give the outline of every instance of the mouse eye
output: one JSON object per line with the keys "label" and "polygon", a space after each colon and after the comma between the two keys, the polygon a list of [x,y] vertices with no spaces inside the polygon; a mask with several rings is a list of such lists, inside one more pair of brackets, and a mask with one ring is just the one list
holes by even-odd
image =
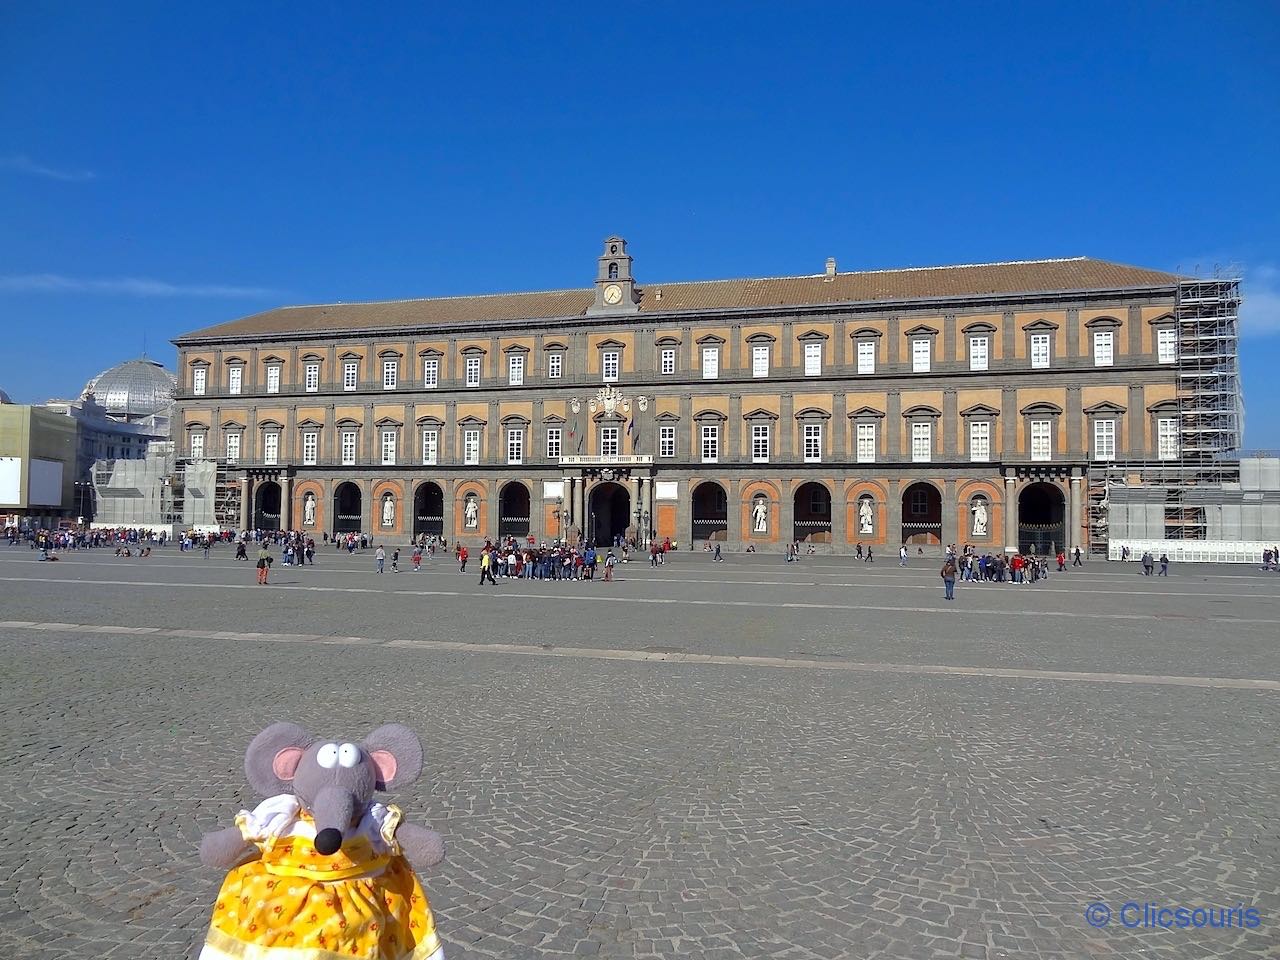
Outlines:
{"label": "mouse eye", "polygon": [[328,743],[319,748],[316,757],[317,764],[326,769],[332,769],[337,765],[339,758],[339,749],[337,745],[333,743]]}
{"label": "mouse eye", "polygon": [[337,757],[338,763],[345,768],[352,768],[360,762],[361,758],[361,752],[358,747],[350,743],[344,743],[338,748]]}

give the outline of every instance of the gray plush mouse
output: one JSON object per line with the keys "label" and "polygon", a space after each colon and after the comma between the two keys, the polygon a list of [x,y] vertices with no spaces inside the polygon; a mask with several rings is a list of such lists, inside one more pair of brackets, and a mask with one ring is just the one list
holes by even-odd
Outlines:
{"label": "gray plush mouse", "polygon": [[294,723],[276,723],[257,734],[246,752],[245,769],[250,786],[268,798],[252,811],[240,811],[234,826],[204,836],[199,851],[203,863],[229,872],[219,894],[201,959],[299,957],[299,950],[367,960],[443,960],[444,955],[425,893],[408,862],[428,868],[444,859],[444,842],[436,831],[402,822],[399,808],[374,802],[374,793],[413,784],[423,769],[423,749],[414,731],[395,723],[380,727],[360,743],[320,740]]}

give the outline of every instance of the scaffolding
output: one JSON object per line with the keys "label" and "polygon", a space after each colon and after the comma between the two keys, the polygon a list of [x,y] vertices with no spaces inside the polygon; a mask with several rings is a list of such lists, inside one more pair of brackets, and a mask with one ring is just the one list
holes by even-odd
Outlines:
{"label": "scaffolding", "polygon": [[1243,424],[1242,398],[1238,366],[1238,315],[1241,299],[1239,278],[1191,279],[1180,280],[1177,288],[1175,314],[1178,333],[1177,377],[1180,424],[1180,458],[1185,462],[1207,462],[1231,454],[1240,449]]}

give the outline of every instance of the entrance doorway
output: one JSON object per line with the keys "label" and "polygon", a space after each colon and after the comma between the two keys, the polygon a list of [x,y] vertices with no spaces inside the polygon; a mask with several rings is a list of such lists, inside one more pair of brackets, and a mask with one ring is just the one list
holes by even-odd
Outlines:
{"label": "entrance doorway", "polygon": [[940,491],[930,483],[916,482],[905,488],[902,497],[901,543],[916,545],[940,545],[942,541],[942,501]]}
{"label": "entrance doorway", "polygon": [[728,506],[727,495],[724,489],[718,482],[707,481],[698,485],[693,491],[692,504],[692,546],[701,541],[714,540],[723,541],[727,539],[728,521]]}
{"label": "entrance doorway", "polygon": [[620,538],[625,537],[630,521],[630,495],[623,485],[612,482],[605,482],[595,485],[591,490],[588,511],[588,528],[586,532],[586,541],[598,547],[611,546]]}
{"label": "entrance doorway", "polygon": [[815,482],[806,482],[796,490],[793,503],[793,540],[797,542],[806,541],[827,543],[831,541],[832,518],[832,507],[830,491],[822,484]]}
{"label": "entrance doorway", "polygon": [[1018,548],[1038,554],[1054,555],[1059,548],[1066,550],[1066,506],[1064,493],[1057,485],[1046,482],[1037,482],[1029,485],[1020,492],[1018,501],[1019,519]]}
{"label": "entrance doorway", "polygon": [[334,533],[360,533],[362,523],[362,494],[358,485],[352,482],[343,482],[335,489],[333,513],[334,518],[333,529]]}
{"label": "entrance doorway", "polygon": [[443,492],[439,485],[433,482],[425,482],[420,484],[415,492],[414,503],[413,536],[417,537],[421,535],[438,536],[443,535],[444,523],[443,511],[444,503]]}
{"label": "entrance doorway", "polygon": [[280,484],[274,481],[265,481],[258,484],[255,495],[254,525],[256,529],[267,530],[281,530],[281,517],[282,495]]}
{"label": "entrance doorway", "polygon": [[501,538],[509,537],[526,538],[530,531],[530,495],[527,487],[522,482],[512,481],[502,487],[499,497],[499,526],[498,533]]}

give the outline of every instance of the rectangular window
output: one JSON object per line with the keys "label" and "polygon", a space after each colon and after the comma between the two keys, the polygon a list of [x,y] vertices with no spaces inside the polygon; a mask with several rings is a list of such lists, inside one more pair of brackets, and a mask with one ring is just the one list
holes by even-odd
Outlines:
{"label": "rectangular window", "polygon": [[702,351],[702,375],[703,379],[718,379],[719,347],[704,347]]}
{"label": "rectangular window", "polygon": [[381,465],[395,465],[397,453],[397,430],[383,430],[381,433]]}
{"label": "rectangular window", "polygon": [[266,392],[269,394],[278,394],[280,389],[280,379],[281,369],[278,364],[272,364],[266,368]]}
{"label": "rectangular window", "polygon": [[316,465],[318,458],[318,432],[313,430],[303,431],[302,438],[302,457],[304,465]]}
{"label": "rectangular window", "polygon": [[547,428],[546,443],[547,443],[546,452],[547,459],[554,460],[559,459],[562,455],[562,428],[557,427]]}
{"label": "rectangular window", "polygon": [[871,374],[875,373],[876,341],[862,340],[857,342],[857,374]]}
{"label": "rectangular window", "polygon": [[661,426],[659,429],[659,456],[665,458],[671,458],[675,457],[676,447],[675,426]]}
{"label": "rectangular window", "polygon": [[193,369],[193,376],[192,391],[195,396],[205,396],[207,377],[207,369],[203,367],[197,367]]}
{"label": "rectangular window", "polygon": [[275,431],[267,431],[263,437],[263,462],[267,465],[277,465],[279,457],[279,434]]}
{"label": "rectangular window", "polygon": [[345,466],[355,465],[356,461],[357,442],[357,432],[354,430],[343,430],[340,434],[341,463]]}
{"label": "rectangular window", "polygon": [[304,365],[304,388],[305,392],[317,392],[319,384],[319,370],[320,368],[318,363],[311,362]]}
{"label": "rectangular window", "polygon": [[1159,460],[1177,460],[1180,454],[1179,431],[1179,418],[1173,418],[1158,418],[1157,423],[1157,454]]}
{"label": "rectangular window", "polygon": [[465,387],[478,387],[480,384],[481,370],[481,357],[477,356],[467,356],[465,359]]}
{"label": "rectangular window", "polygon": [[912,372],[929,372],[931,363],[931,339],[923,337],[917,337],[912,340]]}
{"label": "rectangular window", "polygon": [[856,459],[858,463],[874,463],[876,458],[876,423],[858,423],[856,427]]}
{"label": "rectangular window", "polygon": [[438,461],[439,444],[438,439],[438,431],[434,429],[422,429],[422,465],[436,465]]}
{"label": "rectangular window", "polygon": [[1109,461],[1115,459],[1116,443],[1116,421],[1111,419],[1099,419],[1094,422],[1094,447],[1093,460]]}
{"label": "rectangular window", "polygon": [[676,352],[674,348],[665,348],[661,350],[660,361],[660,370],[663,375],[671,375],[675,373],[676,361]]}
{"label": "rectangular window", "polygon": [[752,348],[752,376],[755,378],[764,378],[768,376],[769,370],[770,349],[768,345],[754,345]]}
{"label": "rectangular window", "polygon": [[1032,368],[1048,368],[1050,364],[1050,335],[1046,333],[1031,334],[1030,341],[1030,356]]}
{"label": "rectangular window", "polygon": [[229,463],[236,463],[240,459],[241,441],[241,434],[237,431],[227,432],[225,440],[226,446],[226,458]]}
{"label": "rectangular window", "polygon": [[1033,420],[1030,425],[1030,432],[1031,460],[1036,461],[1047,461],[1051,459],[1051,421],[1045,420]]}
{"label": "rectangular window", "polygon": [[1177,332],[1175,328],[1169,327],[1157,328],[1157,350],[1159,363],[1174,363],[1177,359]]}
{"label": "rectangular window", "polygon": [[600,427],[600,457],[617,457],[620,452],[620,428],[612,426]]}
{"label": "rectangular window", "polygon": [[988,367],[988,353],[989,339],[985,336],[970,336],[969,341],[969,365],[971,371],[986,371]]}
{"label": "rectangular window", "polygon": [[969,453],[971,462],[990,462],[990,421],[972,421],[969,425]]}
{"label": "rectangular window", "polygon": [[770,447],[770,426],[766,424],[757,424],[752,426],[752,463],[767,463],[769,459]]}
{"label": "rectangular window", "polygon": [[803,427],[803,460],[808,463],[821,462],[822,456],[822,425],[806,423]]}
{"label": "rectangular window", "polygon": [[383,361],[383,390],[393,390],[397,388],[398,374],[398,360],[391,359]]}
{"label": "rectangular window", "polygon": [[343,389],[348,392],[355,391],[358,385],[358,380],[359,362],[354,360],[344,361],[343,370]]}
{"label": "rectangular window", "polygon": [[718,445],[719,429],[718,425],[702,425],[701,430],[701,462],[716,462],[718,458]]}
{"label": "rectangular window", "polygon": [[608,382],[617,381],[619,374],[619,358],[620,354],[616,351],[603,351],[601,356],[603,381]]}
{"label": "rectangular window", "polygon": [[228,368],[228,393],[232,395],[238,395],[242,393],[243,371],[243,367],[239,365],[233,365]]}
{"label": "rectangular window", "polygon": [[479,463],[480,453],[480,429],[466,429],[463,433],[463,443],[464,465],[475,465]]}
{"label": "rectangular window", "polygon": [[205,434],[202,432],[192,432],[190,436],[190,454],[192,459],[201,459],[204,455],[204,450]]}
{"label": "rectangular window", "polygon": [[439,374],[439,358],[429,358],[424,360],[423,373],[423,385],[424,389],[436,389],[438,386]]}
{"label": "rectangular window", "polygon": [[524,382],[524,369],[525,359],[523,355],[511,355],[508,359],[508,380],[510,386],[522,386]]}
{"label": "rectangular window", "polygon": [[1094,366],[1109,366],[1113,364],[1114,346],[1114,332],[1110,330],[1100,331],[1094,331]]}
{"label": "rectangular window", "polygon": [[804,346],[804,376],[820,376],[822,364],[822,342],[806,342]]}
{"label": "rectangular window", "polygon": [[932,422],[926,421],[924,422],[913,422],[911,426],[912,448],[912,462],[930,462],[932,453]]}
{"label": "rectangular window", "polygon": [[523,464],[523,450],[524,430],[520,428],[508,428],[507,433],[507,462],[514,465]]}
{"label": "rectangular window", "polygon": [[563,354],[557,352],[548,355],[548,372],[547,374],[549,379],[560,379],[562,375],[563,363]]}

